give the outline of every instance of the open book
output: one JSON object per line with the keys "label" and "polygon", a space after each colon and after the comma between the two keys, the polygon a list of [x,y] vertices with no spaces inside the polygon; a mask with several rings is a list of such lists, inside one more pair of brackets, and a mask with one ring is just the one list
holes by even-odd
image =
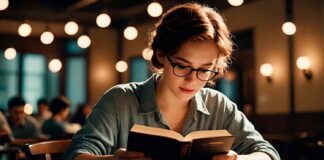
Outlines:
{"label": "open book", "polygon": [[189,134],[184,137],[180,134],[174,131],[160,128],[150,127],[135,124],[131,129],[129,133],[127,150],[143,152],[145,156],[153,158],[153,160],[165,160],[194,159],[200,160],[205,159],[210,159],[214,155],[228,152],[234,140],[234,136],[233,136],[226,130],[215,130],[199,131],[195,131]]}

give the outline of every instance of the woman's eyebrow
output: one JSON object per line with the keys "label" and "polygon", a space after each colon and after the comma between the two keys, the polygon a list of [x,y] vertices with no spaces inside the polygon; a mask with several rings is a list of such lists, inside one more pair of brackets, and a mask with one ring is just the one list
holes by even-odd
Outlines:
{"label": "woman's eyebrow", "polygon": [[[175,57],[175,59],[182,61],[189,64],[193,64],[191,62],[183,58],[179,57]],[[200,65],[201,66],[211,66],[214,64],[211,62],[209,63],[208,63]]]}

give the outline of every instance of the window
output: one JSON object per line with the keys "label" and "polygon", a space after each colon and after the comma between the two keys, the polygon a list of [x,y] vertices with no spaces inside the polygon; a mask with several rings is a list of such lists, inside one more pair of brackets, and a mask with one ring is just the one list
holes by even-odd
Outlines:
{"label": "window", "polygon": [[13,60],[9,60],[5,59],[3,52],[4,51],[0,51],[0,97],[0,109],[3,110],[7,110],[7,104],[9,99],[14,96],[18,94],[18,77],[19,59],[19,54],[17,54],[17,57]]}
{"label": "window", "polygon": [[130,63],[130,81],[133,82],[140,82],[145,80],[149,77],[149,73],[147,61],[145,60],[141,57],[133,57],[135,58],[131,58]]}

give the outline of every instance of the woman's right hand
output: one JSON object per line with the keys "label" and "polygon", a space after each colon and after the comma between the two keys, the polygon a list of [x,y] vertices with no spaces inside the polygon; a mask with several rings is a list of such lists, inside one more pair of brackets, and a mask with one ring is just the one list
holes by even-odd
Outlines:
{"label": "woman's right hand", "polygon": [[128,151],[124,148],[119,148],[114,154],[114,158],[116,158],[116,160],[151,160],[151,158],[147,157],[145,157],[144,153],[140,152],[132,151]]}

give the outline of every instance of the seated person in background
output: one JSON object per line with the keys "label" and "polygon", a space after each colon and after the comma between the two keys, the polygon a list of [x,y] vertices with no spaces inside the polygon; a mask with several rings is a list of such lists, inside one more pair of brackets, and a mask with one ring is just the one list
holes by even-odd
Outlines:
{"label": "seated person in background", "polygon": [[5,143],[10,141],[14,139],[13,138],[12,132],[6,119],[3,113],[0,110],[0,143]]}
{"label": "seated person in background", "polygon": [[49,110],[49,108],[48,103],[46,99],[39,99],[37,103],[38,110],[37,114],[34,115],[35,119],[36,118],[40,125],[42,125],[44,121],[50,118],[51,118],[52,114]]}
{"label": "seated person in background", "polygon": [[10,127],[11,127],[14,138],[43,138],[41,134],[40,126],[34,117],[25,114],[24,110],[25,106],[25,102],[21,97],[17,96],[10,99],[8,103],[8,107],[9,111],[8,120]]}
{"label": "seated person in background", "polygon": [[70,109],[70,104],[69,100],[66,97],[62,96],[60,97],[54,98],[50,103],[49,108],[50,106],[50,110],[52,113],[52,117],[44,122],[42,128],[43,133],[48,135],[53,139],[59,139],[70,138],[71,136],[75,131],[71,131],[71,127],[68,127],[67,124],[66,120],[68,117]]}
{"label": "seated person in background", "polygon": [[91,111],[92,110],[92,106],[89,104],[79,104],[77,108],[77,110],[73,117],[71,121],[73,123],[77,123],[81,125],[84,125],[85,124],[85,120],[88,115]]}

